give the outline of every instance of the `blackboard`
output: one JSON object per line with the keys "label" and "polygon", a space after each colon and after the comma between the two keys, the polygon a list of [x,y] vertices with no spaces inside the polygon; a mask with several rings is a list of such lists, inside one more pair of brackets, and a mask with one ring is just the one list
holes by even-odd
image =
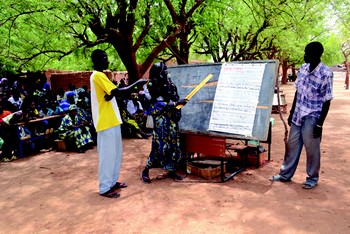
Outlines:
{"label": "blackboard", "polygon": [[204,87],[200,89],[182,109],[182,117],[179,125],[181,131],[202,134],[206,134],[231,138],[253,140],[266,141],[268,136],[268,132],[276,78],[278,74],[278,60],[260,60],[258,61],[248,61],[230,62],[229,64],[233,63],[244,64],[265,64],[265,69],[263,74],[258,103],[256,109],[252,131],[252,135],[248,136],[221,132],[213,131],[209,131],[209,124],[217,85],[222,65],[222,63],[187,65],[169,66],[168,68],[169,76],[178,88],[178,91],[181,98],[185,98],[208,74],[212,74],[213,76]]}

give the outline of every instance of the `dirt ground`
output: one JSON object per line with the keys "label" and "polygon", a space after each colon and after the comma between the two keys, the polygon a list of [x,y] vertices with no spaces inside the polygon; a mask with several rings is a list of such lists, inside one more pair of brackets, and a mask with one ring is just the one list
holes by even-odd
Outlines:
{"label": "dirt ground", "polygon": [[[104,198],[98,195],[97,166],[98,161],[96,148],[83,154],[53,151],[0,164],[0,233],[218,233],[280,233],[284,234],[297,233],[350,233],[350,165],[349,158],[350,154],[347,150],[350,132],[347,122],[350,118],[350,91],[344,89],[343,76],[334,81],[334,97],[329,114],[324,126],[324,133],[322,141],[322,162],[319,186],[311,190],[305,190],[301,188],[306,176],[305,169],[305,155],[303,151],[299,167],[291,183],[270,182],[268,178],[279,171],[284,152],[284,144],[283,140],[284,128],[278,114],[272,114],[275,121],[272,131],[272,160],[259,169],[249,168],[225,183],[214,183],[192,175],[187,176],[184,181],[178,182],[168,179],[156,180],[155,177],[164,172],[159,169],[151,170],[152,184],[144,184],[139,180],[139,175],[147,159],[150,148],[150,139],[123,139],[123,161],[120,180],[127,182],[129,186],[121,191],[121,197],[117,199]],[[294,91],[292,83],[281,87],[285,94],[290,109]]]}

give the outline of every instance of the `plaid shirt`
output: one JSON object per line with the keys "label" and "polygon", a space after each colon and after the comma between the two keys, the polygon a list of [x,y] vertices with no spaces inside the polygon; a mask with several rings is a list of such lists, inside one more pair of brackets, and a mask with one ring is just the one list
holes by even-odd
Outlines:
{"label": "plaid shirt", "polygon": [[303,122],[306,116],[312,116],[318,118],[320,117],[323,104],[325,102],[333,99],[332,89],[333,87],[333,74],[331,70],[325,65],[323,63],[319,63],[317,67],[310,73],[309,68],[310,64],[302,64],[296,80],[295,85],[297,92],[297,97],[295,109],[293,116],[292,121],[295,125],[300,126]]}

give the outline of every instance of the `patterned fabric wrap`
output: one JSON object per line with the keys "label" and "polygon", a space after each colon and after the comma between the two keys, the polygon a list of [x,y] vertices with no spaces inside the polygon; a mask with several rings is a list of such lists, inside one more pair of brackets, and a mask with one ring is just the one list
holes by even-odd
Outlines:
{"label": "patterned fabric wrap", "polygon": [[154,128],[152,134],[152,148],[147,163],[147,168],[156,168],[160,167],[165,169],[169,171],[176,171],[176,164],[181,160],[180,141],[180,137],[178,123],[181,117],[181,112],[173,106],[169,106],[167,102],[161,101],[157,101],[152,103],[148,109],[146,114],[152,115],[154,120]]}
{"label": "patterned fabric wrap", "polygon": [[78,149],[84,146],[89,143],[93,143],[92,137],[90,133],[89,129],[87,126],[83,126],[79,128],[75,128],[74,130],[68,128],[71,126],[80,124],[81,122],[80,118],[76,115],[73,122],[72,118],[68,115],[66,115],[66,116],[62,118],[61,124],[58,130],[59,130],[59,135],[60,139],[73,140]]}
{"label": "patterned fabric wrap", "polygon": [[122,109],[120,110],[123,122],[128,124],[132,126],[135,129],[140,129],[140,128],[137,122],[130,116],[129,112],[125,109]]}
{"label": "patterned fabric wrap", "polygon": [[78,106],[78,114],[77,112],[78,117],[81,122],[92,123],[92,116],[89,112],[82,108],[79,108]]}

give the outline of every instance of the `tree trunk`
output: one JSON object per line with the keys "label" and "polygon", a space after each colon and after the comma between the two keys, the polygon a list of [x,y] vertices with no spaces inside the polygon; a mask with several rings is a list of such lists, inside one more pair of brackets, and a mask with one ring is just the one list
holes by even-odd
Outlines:
{"label": "tree trunk", "polygon": [[350,89],[349,88],[349,73],[350,65],[349,61],[345,60],[347,61],[344,62],[346,70],[345,85],[346,90]]}
{"label": "tree trunk", "polygon": [[288,64],[288,60],[283,60],[282,63],[282,84],[287,84],[287,76]]}
{"label": "tree trunk", "polygon": [[111,43],[117,52],[128,73],[128,76],[129,84],[133,83],[142,77],[143,74],[140,74],[140,68],[136,60],[136,55],[134,51],[132,49],[131,38],[127,38],[121,39],[120,37],[116,37],[112,39],[110,39],[110,45]]}
{"label": "tree trunk", "polygon": [[297,77],[297,75],[295,67],[295,63],[293,63],[292,66],[292,71],[293,83]]}

